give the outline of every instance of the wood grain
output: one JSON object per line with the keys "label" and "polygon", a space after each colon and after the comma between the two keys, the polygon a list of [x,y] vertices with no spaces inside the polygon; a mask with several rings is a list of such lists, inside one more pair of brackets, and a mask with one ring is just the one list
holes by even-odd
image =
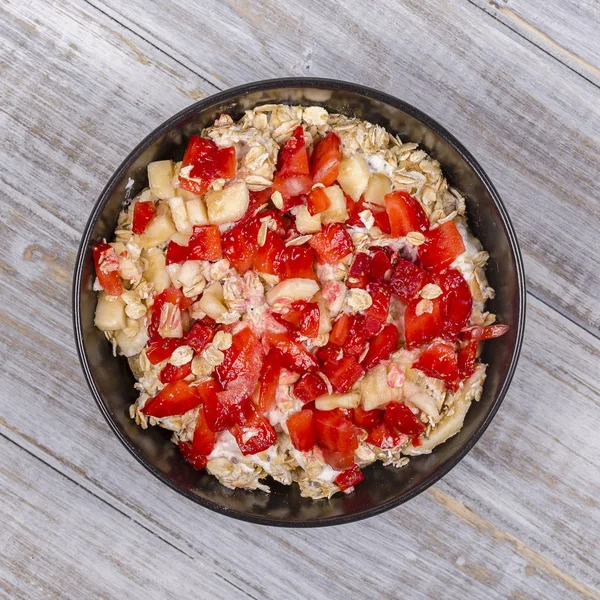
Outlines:
{"label": "wood grain", "polygon": [[[438,598],[599,598],[600,497],[600,380],[598,375],[600,294],[597,264],[598,201],[594,176],[599,167],[597,106],[599,89],[469,2],[381,3],[367,10],[355,1],[341,5],[310,2],[283,9],[277,3],[204,3],[201,12],[189,4],[97,2],[10,2],[2,5],[1,106],[0,243],[0,441],[3,463],[0,469],[0,595],[9,598],[161,598],[181,595],[211,598]],[[110,174],[133,145],[162,120],[197,98],[241,81],[293,74],[339,76],[396,93],[439,118],[480,158],[509,204],[525,251],[531,291],[525,346],[513,386],[493,424],[468,457],[434,488],[400,508],[368,521],[325,530],[277,530],[240,523],[208,512],[166,489],[129,456],[103,421],[83,381],[73,346],[70,316],[70,280],[79,237],[94,200]]]}
{"label": "wood grain", "polygon": [[600,4],[594,0],[570,0],[549,3],[543,0],[469,0],[496,18],[505,25],[571,68],[583,77],[600,86],[600,48],[598,44],[598,37],[600,29]]}

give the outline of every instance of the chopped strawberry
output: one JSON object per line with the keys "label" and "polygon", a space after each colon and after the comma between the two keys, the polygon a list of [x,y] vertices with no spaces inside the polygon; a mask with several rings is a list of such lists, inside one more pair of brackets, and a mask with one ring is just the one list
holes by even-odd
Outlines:
{"label": "chopped strawberry", "polygon": [[387,234],[391,234],[391,226],[388,214],[386,210],[384,209],[379,210],[374,207],[370,207],[375,223],[375,225],[381,229],[383,233]]}
{"label": "chopped strawberry", "polygon": [[279,349],[273,348],[268,354],[264,362],[260,380],[260,390],[257,404],[260,412],[265,414],[274,408],[276,400],[276,394],[282,366],[282,357]]}
{"label": "chopped strawberry", "polygon": [[314,183],[321,183],[325,186],[330,186],[336,181],[339,171],[339,166],[342,156],[340,148],[340,138],[333,132],[329,132],[326,136],[319,141],[315,146],[310,161],[310,170]]}
{"label": "chopped strawberry", "polygon": [[206,419],[204,407],[201,407],[199,411],[196,419],[192,444],[192,448],[194,452],[200,455],[209,455],[213,450],[215,442],[215,434],[209,427]]}
{"label": "chopped strawberry", "polygon": [[217,394],[219,393],[219,385],[212,379],[207,379],[197,386],[197,392],[202,400],[203,409],[207,425],[211,430],[217,432],[222,431],[232,425],[231,410],[230,406],[221,401]]}
{"label": "chopped strawberry", "polygon": [[176,366],[170,363],[165,366],[161,371],[158,377],[161,382],[165,384],[170,383],[184,379],[191,374],[191,361],[181,366]]}
{"label": "chopped strawberry", "polygon": [[224,351],[225,356],[223,362],[215,368],[215,377],[225,391],[218,393],[219,398],[226,403],[235,404],[240,402],[252,395],[259,379],[264,357],[262,347],[257,337],[249,327],[245,327],[233,336],[230,348]]}
{"label": "chopped strawberry", "polygon": [[184,340],[179,338],[167,338],[163,339],[158,336],[158,339],[149,342],[146,352],[146,356],[151,364],[155,365],[170,358],[175,349],[184,344]]}
{"label": "chopped strawberry", "polygon": [[255,454],[266,450],[274,444],[277,440],[277,433],[267,419],[259,414],[252,402],[247,402],[242,410],[240,421],[231,427],[230,431],[233,435],[243,455]]}
{"label": "chopped strawberry", "polygon": [[326,461],[333,467],[337,469],[349,468],[354,462],[354,452],[358,447],[358,438],[357,431],[351,421],[341,409],[335,409],[330,411],[322,411],[314,410],[313,415],[313,420],[315,427],[317,442],[323,451]]}
{"label": "chopped strawberry", "polygon": [[426,240],[419,248],[418,252],[421,263],[424,268],[431,271],[440,271],[449,266],[457,257],[465,252],[465,247],[464,242],[460,233],[453,221],[448,221],[430,230],[426,234]]}
{"label": "chopped strawberry", "polygon": [[184,246],[177,243],[173,241],[169,241],[167,248],[166,257],[166,265],[184,263],[188,258],[189,250],[188,246]]}
{"label": "chopped strawberry", "polygon": [[322,227],[321,231],[313,235],[308,244],[316,251],[318,261],[327,264],[333,264],[338,262],[350,253],[353,248],[352,240],[344,226],[338,223],[330,223]]}
{"label": "chopped strawberry", "polygon": [[499,337],[503,335],[508,331],[510,327],[504,324],[497,324],[483,327],[477,326],[464,328],[460,332],[460,338],[466,340],[487,340]]}
{"label": "chopped strawberry", "polygon": [[422,269],[416,265],[399,257],[395,266],[391,280],[391,289],[399,298],[405,302],[409,302],[427,282],[427,273]]}
{"label": "chopped strawberry", "polygon": [[160,418],[175,415],[181,415],[196,407],[201,403],[201,399],[195,387],[184,381],[176,381],[166,385],[156,396],[147,401],[141,412],[149,416]]}
{"label": "chopped strawberry", "polygon": [[371,330],[367,331],[365,324],[365,317],[357,314],[353,316],[347,338],[343,346],[345,354],[352,356],[360,356],[364,350],[367,339],[370,337]]}
{"label": "chopped strawberry", "polygon": [[353,356],[343,356],[340,360],[335,363],[326,362],[323,366],[323,372],[328,378],[334,390],[339,393],[343,393],[350,389],[355,382],[366,372],[363,368]]}
{"label": "chopped strawberry", "polygon": [[207,457],[203,455],[198,454],[192,449],[192,444],[180,441],[178,444],[179,449],[184,459],[193,467],[198,470],[201,470],[205,468],[208,461]]}
{"label": "chopped strawberry", "polygon": [[384,280],[388,280],[388,277],[391,273],[392,264],[391,263],[390,256],[384,250],[376,250],[373,254],[371,258],[369,270],[369,279],[378,282],[383,282]]}
{"label": "chopped strawberry", "polygon": [[369,317],[382,324],[386,323],[389,312],[391,300],[391,295],[389,289],[385,286],[379,283],[372,282],[367,285],[367,291],[370,295],[372,300],[371,306],[364,311],[366,317]]}
{"label": "chopped strawberry", "polygon": [[245,222],[237,224],[222,235],[222,250],[224,255],[237,270],[243,273],[253,267],[254,259],[258,246],[257,237],[260,226],[258,219],[251,219]]}
{"label": "chopped strawberry", "polygon": [[353,410],[352,413],[354,423],[359,427],[368,431],[372,430],[383,422],[384,414],[384,410],[378,409],[366,410],[360,405]]}
{"label": "chopped strawberry", "polygon": [[307,209],[311,215],[315,215],[320,213],[329,208],[331,204],[329,198],[322,187],[318,187],[311,190],[307,197]]}
{"label": "chopped strawberry", "polygon": [[196,353],[200,353],[212,340],[215,333],[214,329],[197,321],[189,331],[186,337],[186,344],[193,348]]}
{"label": "chopped strawberry", "polygon": [[310,338],[314,338],[318,336],[320,320],[320,312],[319,305],[313,302],[297,301],[292,304],[288,313],[281,315],[281,317],[284,321],[297,326],[297,329],[300,334]]}
{"label": "chopped strawberry", "polygon": [[343,346],[348,336],[352,324],[355,318],[347,313],[342,313],[337,319],[334,324],[329,336],[329,343],[339,346]]}
{"label": "chopped strawberry", "polygon": [[365,252],[358,252],[355,256],[352,264],[349,270],[346,282],[347,287],[352,288],[366,288],[369,278],[371,263],[371,257]]}
{"label": "chopped strawberry", "polygon": [[269,274],[278,275],[283,272],[283,258],[286,248],[282,239],[275,231],[268,230],[265,243],[257,248],[254,261],[254,269],[259,272]]}
{"label": "chopped strawberry", "polygon": [[120,296],[123,292],[123,287],[121,278],[118,273],[119,265],[119,260],[113,247],[106,243],[100,242],[94,246],[93,253],[96,275],[101,286],[108,295],[115,296]]}
{"label": "chopped strawberry", "polygon": [[317,364],[313,357],[300,342],[296,341],[287,333],[283,333],[267,332],[264,338],[268,345],[279,349],[282,353],[284,360],[284,365],[291,370],[300,373],[316,368]]}
{"label": "chopped strawberry", "polygon": [[304,409],[290,416],[286,422],[293,447],[300,451],[309,451],[316,443],[316,436],[315,427],[313,421],[313,411],[308,409]]}
{"label": "chopped strawberry", "polygon": [[410,232],[418,231],[425,232],[429,229],[429,221],[425,212],[417,200],[404,191],[393,191],[385,196],[385,201],[386,209],[390,222],[392,237],[398,237],[405,236]]}
{"label": "chopped strawberry", "polygon": [[452,340],[456,340],[461,330],[467,323],[471,314],[473,301],[469,286],[460,272],[456,270],[449,269],[437,276],[437,281],[444,294],[442,301],[443,329],[442,336],[447,339]]}
{"label": "chopped strawberry", "polygon": [[432,312],[424,312],[418,316],[417,311],[417,307],[421,299],[417,297],[409,302],[405,309],[404,318],[404,331],[406,344],[409,349],[429,341],[440,335],[442,323],[442,315],[441,304],[438,298],[431,300],[432,306]]}
{"label": "chopped strawberry", "polygon": [[298,380],[294,386],[294,395],[298,398],[305,404],[312,401],[318,397],[327,393],[327,388],[323,379],[315,373],[307,373]]}
{"label": "chopped strawberry", "polygon": [[191,165],[189,177],[179,175],[179,186],[193,193],[204,194],[214,179],[219,178],[231,179],[235,176],[236,160],[235,147],[220,148],[211,140],[193,135],[190,139],[182,163],[182,170]]}
{"label": "chopped strawberry", "polygon": [[378,364],[383,360],[387,359],[396,348],[398,339],[398,328],[392,323],[383,327],[382,331],[369,342],[369,349],[361,365],[366,372]]}
{"label": "chopped strawberry", "polygon": [[[153,342],[163,340],[158,331],[160,323],[160,318],[163,305],[167,303],[173,304],[183,310],[189,307],[194,300],[186,298],[181,290],[171,287],[164,290],[159,294],[154,297],[154,301],[150,309],[150,322],[148,326],[148,334],[151,347]],[[182,344],[180,340],[175,347]],[[173,341],[178,341],[175,337]],[[166,358],[170,356],[169,354]]]}
{"label": "chopped strawberry", "polygon": [[151,201],[139,201],[135,203],[134,207],[132,223],[132,231],[136,234],[142,234],[156,213],[156,205]]}
{"label": "chopped strawberry", "polygon": [[249,204],[245,214],[237,223],[244,223],[255,217],[261,208],[268,204],[272,195],[273,191],[271,187],[269,187],[262,190],[249,192]]}
{"label": "chopped strawberry", "polygon": [[421,371],[428,376],[443,380],[450,389],[456,391],[459,377],[457,355],[453,345],[446,342],[436,341],[429,346],[412,365],[413,368]]}
{"label": "chopped strawberry", "polygon": [[204,226],[194,226],[193,231],[188,244],[188,260],[205,260],[214,261],[219,260],[222,256],[221,234],[219,228],[214,225],[208,225]]}
{"label": "chopped strawberry", "polygon": [[367,442],[368,442],[382,449],[388,449],[396,447],[402,442],[402,436],[398,434],[387,426],[386,422],[382,422],[368,433]]}
{"label": "chopped strawberry", "polygon": [[279,274],[282,279],[297,278],[316,279],[314,268],[314,262],[315,258],[314,251],[311,247],[301,246],[289,246],[284,249],[280,256],[280,270]]}
{"label": "chopped strawberry", "polygon": [[317,357],[321,363],[337,363],[343,357],[344,353],[342,349],[330,343],[322,347],[317,350]]}
{"label": "chopped strawberry", "polygon": [[302,127],[298,126],[294,131],[292,135],[281,149],[278,156],[277,171],[274,177],[273,186],[273,190],[280,192],[284,200],[296,196],[310,192],[313,183],[310,174],[308,156]]}
{"label": "chopped strawberry", "polygon": [[388,428],[396,433],[412,436],[418,435],[425,430],[425,426],[420,422],[407,405],[397,402],[389,402],[386,407],[384,420]]}
{"label": "chopped strawberry", "polygon": [[468,378],[474,373],[476,365],[478,342],[475,340],[465,343],[467,344],[457,352],[457,365],[459,376],[461,380]]}
{"label": "chopped strawberry", "polygon": [[365,210],[362,197],[358,201],[354,201],[349,195],[345,194],[346,206],[348,214],[348,217],[346,221],[346,225],[351,226],[362,227],[366,226],[359,214]]}
{"label": "chopped strawberry", "polygon": [[364,476],[360,468],[357,465],[345,470],[340,474],[336,477],[335,482],[342,492],[356,485],[364,480]]}

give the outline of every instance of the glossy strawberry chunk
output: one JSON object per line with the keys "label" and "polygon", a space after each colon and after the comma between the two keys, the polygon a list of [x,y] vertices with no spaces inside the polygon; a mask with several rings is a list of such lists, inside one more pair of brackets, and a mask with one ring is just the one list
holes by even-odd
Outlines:
{"label": "glossy strawberry chunk", "polygon": [[397,447],[402,441],[402,436],[389,428],[385,422],[381,422],[373,429],[368,433],[367,442],[368,442],[382,449],[387,449]]}
{"label": "glossy strawberry chunk", "polygon": [[371,306],[365,310],[365,317],[369,317],[377,321],[382,325],[386,323],[389,312],[391,300],[391,295],[389,289],[385,286],[378,283],[372,282],[367,285],[367,291],[370,295],[372,300]]}
{"label": "glossy strawberry chunk", "polygon": [[465,328],[460,331],[460,338],[466,340],[487,340],[499,337],[503,335],[508,331],[510,327],[504,324],[497,324],[493,325],[483,327],[476,326]]}
{"label": "glossy strawberry chunk", "polygon": [[224,361],[215,368],[215,377],[224,390],[218,393],[219,399],[229,405],[241,402],[251,396],[259,379],[264,358],[262,346],[254,333],[248,326],[233,335],[231,347],[224,351]]}
{"label": "glossy strawberry chunk", "polygon": [[314,268],[314,264],[315,256],[312,248],[305,246],[289,246],[284,249],[280,256],[280,268],[279,276],[283,279],[296,278],[316,279]]}
{"label": "glossy strawberry chunk", "polygon": [[147,402],[142,410],[143,413],[149,416],[153,416],[157,418],[183,414],[196,407],[201,403],[201,399],[198,394],[196,388],[183,381],[177,381],[168,384],[154,397]]}
{"label": "glossy strawberry chunk", "polygon": [[273,191],[279,191],[285,200],[303,194],[309,193],[312,187],[312,178],[310,175],[308,155],[303,132],[302,127],[298,126],[280,151],[278,156],[277,171],[275,174],[273,184]]}
{"label": "glossy strawberry chunk", "polygon": [[334,132],[330,132],[316,144],[310,159],[310,170],[314,183],[321,183],[325,186],[330,186],[336,181],[339,171],[339,166],[342,156],[340,148],[340,139]]}
{"label": "glossy strawberry chunk", "polygon": [[285,245],[281,237],[273,231],[268,230],[265,243],[257,248],[254,261],[254,269],[261,273],[277,275],[281,274],[284,270],[284,257],[286,249]]}
{"label": "glossy strawberry chunk", "polygon": [[366,342],[372,332],[365,327],[365,317],[357,314],[353,316],[347,338],[343,346],[344,353],[348,355],[357,357],[361,355],[365,347]]}
{"label": "glossy strawberry chunk", "polygon": [[253,218],[268,204],[272,195],[273,191],[271,187],[269,187],[262,190],[256,191],[249,191],[249,204],[245,214],[237,223],[244,223]]}
{"label": "glossy strawberry chunk", "polygon": [[313,302],[297,301],[292,304],[288,313],[282,314],[281,317],[285,322],[296,326],[298,333],[307,337],[312,338],[317,337],[319,331],[320,317],[320,312],[318,304]]}
{"label": "glossy strawberry chunk", "polygon": [[198,470],[201,470],[206,467],[208,460],[206,456],[197,453],[192,449],[192,444],[185,442],[178,442],[178,447],[183,458],[193,467]]}
{"label": "glossy strawberry chunk", "polygon": [[347,338],[354,319],[352,316],[347,313],[342,313],[335,322],[329,336],[329,343],[339,346],[343,346]]}
{"label": "glossy strawberry chunk", "polygon": [[365,252],[358,252],[355,256],[352,264],[348,272],[348,276],[346,280],[346,285],[350,288],[366,288],[368,282],[370,277],[371,260],[371,256]]}
{"label": "glossy strawberry chunk", "polygon": [[200,385],[196,386],[198,395],[201,397],[204,414],[207,425],[212,431],[217,432],[224,430],[233,424],[231,412],[231,406],[223,402],[218,396],[220,388],[218,384],[213,379],[209,379],[202,382]]}
{"label": "glossy strawberry chunk", "polygon": [[118,273],[119,263],[116,253],[113,247],[106,243],[100,242],[93,247],[93,257],[96,275],[101,286],[108,295],[115,296],[120,296],[123,292],[123,287],[121,278]]}
{"label": "glossy strawberry chunk", "polygon": [[260,390],[257,404],[260,412],[264,414],[274,408],[276,401],[276,394],[282,366],[282,357],[279,349],[272,348],[266,357],[261,374],[260,381]]}
{"label": "glossy strawberry chunk", "polygon": [[383,360],[387,359],[396,348],[398,340],[398,328],[392,323],[384,326],[381,332],[369,341],[369,349],[361,364],[366,372],[378,364]]}
{"label": "glossy strawberry chunk", "polygon": [[167,248],[166,257],[166,265],[184,263],[188,258],[189,249],[188,246],[184,246],[177,243],[173,241],[169,241]]}
{"label": "glossy strawberry chunk", "polygon": [[222,256],[221,234],[219,228],[214,225],[208,225],[204,226],[194,226],[193,231],[188,243],[188,260],[205,260],[214,261],[219,260]]}
{"label": "glossy strawberry chunk", "polygon": [[334,363],[328,362],[323,365],[323,371],[328,378],[334,390],[339,393],[343,393],[349,390],[356,381],[364,374],[365,370],[353,356],[343,356],[340,360]]}
{"label": "glossy strawberry chunk", "polygon": [[[255,454],[266,450],[276,442],[277,438],[277,433],[267,419],[261,415],[259,413],[252,402],[247,402],[244,406],[238,423],[230,427],[230,431],[233,435],[243,455]],[[249,432],[254,435],[248,436]]]}
{"label": "glossy strawberry chunk", "polygon": [[317,259],[320,263],[333,264],[338,262],[354,250],[352,240],[344,226],[338,223],[331,223],[324,226],[321,231],[313,235],[308,244],[316,251]]}
{"label": "glossy strawberry chunk", "polygon": [[366,410],[359,405],[352,412],[353,422],[359,427],[368,431],[375,429],[380,424],[383,422],[384,414],[384,410],[378,409]]}
{"label": "glossy strawberry chunk", "polygon": [[158,378],[161,382],[165,384],[170,383],[184,379],[191,374],[191,361],[181,366],[176,366],[170,363],[165,366],[161,371]]}
{"label": "glossy strawberry chunk", "polygon": [[186,337],[186,344],[190,346],[196,353],[200,353],[212,340],[215,333],[214,329],[197,321],[189,331]]}
{"label": "glossy strawberry chunk", "polygon": [[286,422],[293,447],[300,451],[309,451],[316,443],[316,433],[313,421],[313,411],[308,409],[304,409],[290,416]]}
{"label": "glossy strawberry chunk", "polygon": [[311,215],[315,215],[320,213],[330,207],[331,203],[327,195],[322,187],[318,187],[311,190],[307,197],[307,209]]}
{"label": "glossy strawberry chunk", "polygon": [[456,270],[450,269],[437,276],[438,284],[444,293],[442,303],[443,332],[442,335],[447,339],[456,340],[461,330],[469,320],[472,310],[473,301],[469,286],[460,272]]}
{"label": "glossy strawberry chunk", "polygon": [[317,442],[323,451],[326,461],[333,467],[337,469],[349,468],[354,462],[354,453],[358,446],[358,438],[357,431],[350,419],[341,409],[335,409],[331,411],[322,411],[314,410],[313,415],[313,420],[315,427]]}
{"label": "glossy strawberry chunk", "polygon": [[364,476],[360,468],[357,465],[345,470],[336,477],[335,482],[342,492],[356,485],[364,480]]}
{"label": "glossy strawberry chunk", "polygon": [[418,252],[421,263],[424,268],[431,271],[440,271],[449,266],[457,257],[465,252],[465,246],[461,235],[453,221],[448,221],[432,229],[427,232],[425,242],[419,248]]}
{"label": "glossy strawberry chunk", "polygon": [[390,256],[383,250],[376,250],[372,255],[369,268],[369,279],[376,282],[380,282],[387,281],[391,273],[392,266]]}
{"label": "glossy strawberry chunk", "polygon": [[432,304],[432,312],[424,312],[419,315],[417,309],[420,299],[417,297],[410,301],[406,307],[404,315],[404,331],[406,344],[409,349],[429,341],[440,335],[443,321],[442,316],[441,304],[439,298],[431,300]]}
{"label": "glossy strawberry chunk", "polygon": [[[148,326],[148,333],[150,344],[150,348],[154,342],[164,339],[158,333],[162,308],[166,303],[174,304],[181,309],[187,309],[193,300],[185,298],[181,290],[174,288],[167,288],[154,297],[154,301],[150,309],[150,322]],[[183,343],[176,338],[169,338],[169,341],[178,342],[174,349]]]}
{"label": "glossy strawberry chunk", "polygon": [[427,282],[427,273],[422,269],[416,265],[399,257],[392,273],[390,285],[392,290],[399,298],[405,302],[409,302]]}
{"label": "glossy strawberry chunk", "polygon": [[298,398],[305,404],[312,401],[318,397],[327,393],[327,388],[323,379],[315,373],[307,373],[300,378],[294,385],[294,395]]}
{"label": "glossy strawberry chunk", "polygon": [[154,216],[156,212],[156,205],[151,201],[139,201],[135,203],[134,207],[132,223],[132,231],[136,234],[142,234],[145,230],[147,226]]}
{"label": "glossy strawberry chunk", "polygon": [[192,444],[192,448],[195,453],[201,455],[209,455],[213,450],[215,442],[215,434],[208,425],[203,407],[201,407],[199,411],[196,419]]}
{"label": "glossy strawberry chunk", "polygon": [[284,365],[291,370],[300,373],[316,368],[317,364],[313,357],[300,342],[296,341],[287,333],[283,333],[267,332],[264,337],[265,341],[269,346],[277,348],[281,351],[284,361]]}
{"label": "glossy strawberry chunk", "polygon": [[158,336],[158,339],[149,342],[146,352],[146,356],[151,364],[155,365],[170,358],[175,349],[181,346],[184,342],[182,338],[167,338],[163,339]]}
{"label": "glossy strawberry chunk", "polygon": [[476,366],[478,343],[475,339],[466,343],[466,345],[459,350],[457,354],[457,366],[459,374],[459,378],[463,380],[469,377],[474,373]]}
{"label": "glossy strawberry chunk", "polygon": [[418,231],[425,232],[429,229],[429,221],[425,212],[417,200],[412,197],[408,192],[402,191],[393,191],[385,196],[385,200],[386,210],[389,218],[392,236],[397,237],[405,236],[410,232]]}
{"label": "glossy strawberry chunk", "polygon": [[381,229],[383,233],[387,234],[391,234],[391,226],[388,214],[385,209],[379,209],[372,206],[370,209],[374,219],[375,225]]}
{"label": "glossy strawberry chunk", "polygon": [[425,427],[412,412],[409,407],[402,403],[396,402],[390,402],[386,407],[384,420],[388,428],[392,431],[398,434],[403,434],[411,436],[418,435],[424,431]]}
{"label": "glossy strawberry chunk", "polygon": [[196,194],[204,194],[214,179],[219,178],[231,179],[235,176],[236,160],[235,147],[220,148],[211,140],[193,135],[190,139],[182,163],[182,170],[191,165],[189,177],[180,175],[179,182],[180,187]]}
{"label": "glossy strawberry chunk", "polygon": [[443,380],[450,389],[456,390],[458,385],[459,373],[458,369],[457,354],[453,345],[446,342],[436,341],[427,348],[413,364],[413,368],[422,371],[425,375]]}

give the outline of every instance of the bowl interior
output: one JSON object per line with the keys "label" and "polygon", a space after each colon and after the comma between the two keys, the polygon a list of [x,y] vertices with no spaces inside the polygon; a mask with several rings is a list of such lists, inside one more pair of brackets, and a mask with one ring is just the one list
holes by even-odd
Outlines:
{"label": "bowl interior", "polygon": [[[524,287],[521,261],[513,231],[497,194],[478,165],[454,138],[428,117],[397,99],[359,86],[324,80],[275,80],[236,88],[195,104],[166,122],[141,143],[115,173],[99,199],[84,234],[77,265],[74,289],[74,315],[77,341],[86,378],[103,413],[123,443],[149,470],[176,490],[205,506],[231,516],[265,524],[305,526],[341,523],[372,515],[399,504],[421,492],[447,472],[474,444],[495,413],[512,376],[520,346],[524,316]],[[496,313],[499,322],[511,325],[508,335],[486,343],[482,359],[490,365],[481,401],[472,406],[461,431],[429,455],[414,458],[402,469],[373,465],[365,469],[365,481],[350,495],[338,494],[330,500],[314,501],[300,497],[297,486],[285,486],[272,482],[270,494],[227,489],[206,473],[199,473],[187,465],[169,439],[168,432],[159,428],[140,429],[128,416],[128,406],[135,401],[134,379],[123,356],[115,358],[102,333],[93,324],[96,294],[92,289],[94,274],[91,247],[101,238],[111,238],[121,209],[128,198],[132,198],[147,185],[146,165],[151,161],[169,158],[181,159],[189,136],[200,131],[224,111],[237,119],[245,110],[264,103],[284,103],[322,106],[332,111],[356,116],[378,124],[407,141],[417,142],[440,163],[448,180],[466,196],[470,226],[490,254],[487,275],[497,294],[488,304],[489,310]]]}

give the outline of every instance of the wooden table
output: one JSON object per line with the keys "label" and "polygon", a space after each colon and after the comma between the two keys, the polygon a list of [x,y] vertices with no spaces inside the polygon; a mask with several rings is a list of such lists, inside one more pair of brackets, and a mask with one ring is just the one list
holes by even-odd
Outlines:
{"label": "wooden table", "polygon": [[[597,0],[485,0],[252,2],[241,0],[178,3],[107,0],[6,0],[2,3],[0,229],[0,302],[2,370],[0,376],[0,596],[8,598],[434,598],[600,598],[600,200],[600,7]],[[163,120],[197,99],[246,81],[290,75],[326,76],[355,81],[389,92],[423,109],[458,136],[486,168],[508,206],[524,253],[528,282],[528,317],[523,354],[511,389],[493,424],[467,458],[438,484],[408,504],[373,519],[346,526],[316,530],[283,530],[244,524],[203,510],[160,484],[130,456],[105,424],[84,382],[72,339],[70,288],[77,244],[92,206],[107,179],[128,151]]]}

